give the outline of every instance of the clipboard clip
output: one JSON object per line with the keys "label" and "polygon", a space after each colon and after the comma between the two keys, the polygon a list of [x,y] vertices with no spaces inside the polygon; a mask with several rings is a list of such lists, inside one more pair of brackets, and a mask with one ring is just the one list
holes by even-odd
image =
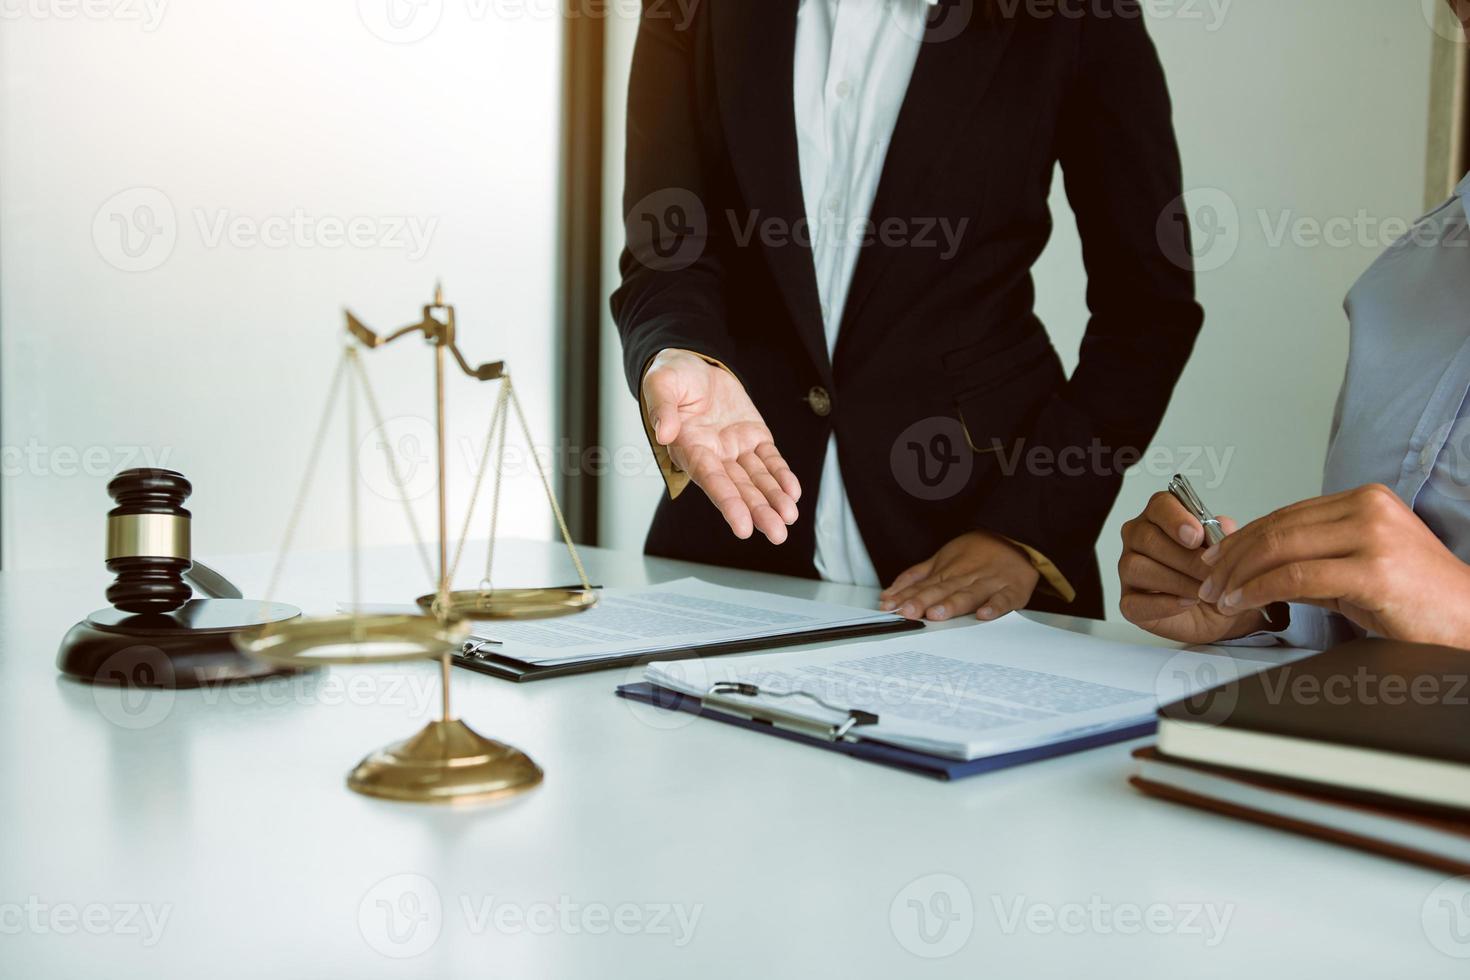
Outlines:
{"label": "clipboard clip", "polygon": [[[831,742],[858,740],[851,732],[857,727],[877,725],[880,721],[878,714],[859,709],[847,709],[836,706],[809,692],[799,690],[791,691],[764,691],[754,684],[727,681],[713,684],[701,702],[705,707],[715,707],[752,721],[763,722],[778,728],[822,739]],[[843,721],[835,724],[823,723],[770,705],[755,705],[743,699],[760,696],[775,698],[802,697],[828,710],[847,715]]]}
{"label": "clipboard clip", "polygon": [[472,636],[462,643],[458,656],[482,660],[492,657],[497,651],[491,648],[503,646],[503,641],[485,637]]}

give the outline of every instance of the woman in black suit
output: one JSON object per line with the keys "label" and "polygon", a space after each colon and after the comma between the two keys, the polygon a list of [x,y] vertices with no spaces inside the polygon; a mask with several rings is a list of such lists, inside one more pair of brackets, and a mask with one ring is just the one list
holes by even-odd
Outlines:
{"label": "woman in black suit", "polygon": [[[629,95],[623,279],[612,300],[629,378],[669,484],[646,543],[650,554],[887,587],[882,603],[911,617],[998,616],[1025,605],[1101,617],[1101,583],[1093,547],[1128,467],[1153,437],[1203,319],[1194,298],[1180,172],[1166,83],[1136,0],[1068,0],[1032,5],[1010,0],[701,0],[687,9],[645,0]],[[1067,378],[1034,309],[1031,269],[1052,231],[1047,199],[1058,162],[1083,240],[1091,316],[1076,370]],[[705,492],[681,494],[690,479]]]}

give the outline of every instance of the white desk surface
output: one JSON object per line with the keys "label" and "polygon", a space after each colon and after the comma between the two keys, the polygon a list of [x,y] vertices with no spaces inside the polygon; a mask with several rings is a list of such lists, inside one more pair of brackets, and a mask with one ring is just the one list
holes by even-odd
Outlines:
{"label": "white desk surface", "polygon": [[[638,977],[968,977],[1468,977],[1470,961],[1447,956],[1427,908],[1445,875],[1146,798],[1128,786],[1130,743],[946,784],[684,716],[668,716],[614,697],[625,670],[519,685],[455,669],[456,709],[476,729],[526,749],[548,772],[539,790],[501,807],[458,809],[374,801],[346,790],[344,775],[367,751],[411,734],[437,710],[437,671],[431,663],[334,669],[324,676],[221,690],[132,695],[64,680],[53,667],[57,643],[72,623],[99,606],[108,577],[100,565],[83,571],[0,572],[0,977],[27,978]],[[589,572],[600,584],[626,586],[698,573],[714,581],[857,604],[873,601],[869,591],[587,549]],[[321,612],[345,597],[342,555],[294,557],[279,598]],[[403,601],[423,583],[409,549],[367,554],[368,600]],[[509,543],[497,566],[524,584],[567,579],[566,555],[553,545]],[[261,556],[212,562],[255,596],[265,587],[267,561]],[[1140,639],[1127,625],[1092,625],[1114,638]]]}

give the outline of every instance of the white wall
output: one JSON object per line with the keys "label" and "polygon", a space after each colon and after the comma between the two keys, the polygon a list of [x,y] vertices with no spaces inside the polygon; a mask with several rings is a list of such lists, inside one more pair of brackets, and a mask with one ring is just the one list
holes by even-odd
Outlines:
{"label": "white wall", "polygon": [[[1346,354],[1346,327],[1340,304],[1347,289],[1387,241],[1396,220],[1411,220],[1422,211],[1430,55],[1434,35],[1425,16],[1430,0],[1194,0],[1154,6],[1150,26],[1171,83],[1190,205],[1198,223],[1210,207],[1225,215],[1227,232],[1202,259],[1220,267],[1199,276],[1199,295],[1208,315],[1204,332],[1156,442],[1157,453],[1127,475],[1122,496],[1100,540],[1110,614],[1116,617],[1119,528],[1179,466],[1190,466],[1207,499],[1220,511],[1247,519],[1318,491],[1331,413]],[[1057,233],[1037,269],[1039,311],[1070,368],[1087,318],[1078,236],[1059,181],[1052,197]],[[660,487],[654,477],[609,486],[604,522],[614,546],[639,546]],[[612,170],[622,166],[622,94],[635,24],[615,21],[609,64],[609,160]],[[606,434],[614,445],[641,439],[636,410],[620,378],[616,335],[609,323]],[[1312,244],[1311,232],[1333,220],[1363,225],[1335,244]],[[609,242],[619,239],[617,207],[609,209]],[[609,178],[610,202],[621,189],[620,173]],[[1281,244],[1274,237],[1284,218],[1291,232]],[[609,252],[609,281],[616,283],[615,253]]]}
{"label": "white wall", "polygon": [[[534,4],[500,8],[481,0],[361,0],[355,2],[107,0],[84,8],[64,0],[6,4],[0,22],[0,336],[3,340],[4,558],[6,568],[100,562],[108,473],[150,460],[182,470],[194,481],[195,553],[275,549],[342,339],[340,309],[348,303],[370,324],[385,328],[415,320],[439,276],[460,313],[462,347],[471,360],[509,358],[539,443],[550,439],[553,400],[551,352],[560,23]],[[411,458],[428,449],[431,358],[422,343],[406,341],[367,358],[395,445]],[[345,544],[345,428],[331,436],[301,537],[303,546]],[[492,391],[461,379],[452,388],[451,495],[462,506],[472,477],[461,439],[481,440]],[[374,541],[409,540],[378,457],[363,464],[366,537]],[[533,472],[510,481],[503,525],[522,535],[546,536],[551,524]],[[433,488],[420,472],[409,482],[427,529]],[[286,238],[262,244],[255,231],[285,230]],[[123,251],[122,219],[136,256]]]}

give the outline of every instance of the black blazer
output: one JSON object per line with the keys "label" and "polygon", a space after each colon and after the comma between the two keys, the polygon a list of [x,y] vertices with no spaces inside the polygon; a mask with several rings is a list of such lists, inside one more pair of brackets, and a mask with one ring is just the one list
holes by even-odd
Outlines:
{"label": "black blazer", "polygon": [[[827,354],[800,180],[792,95],[797,0],[697,0],[686,19],[668,0],[645,0],[629,91],[622,282],[611,299],[635,396],[648,361],[663,348],[688,348],[720,359],[739,375],[802,485],[801,516],[784,545],[737,540],[698,488],[661,502],[646,543],[650,554],[806,576],[815,575],[813,518],[827,439],[835,431],[850,506],[884,582],[968,529],[985,528],[1030,545],[1053,560],[1079,592],[1068,612],[1102,616],[1101,584],[1093,548],[1128,467],[1153,438],[1203,319],[1194,297],[1187,222],[1182,221],[1180,168],[1165,80],[1136,0],[1114,0],[1106,17],[1097,3],[1057,4],[986,19],[972,0],[943,0],[930,22],[887,157],[833,357]],[[1068,379],[1033,308],[1032,266],[1052,232],[1047,199],[1058,161],[1083,240],[1091,316],[1076,370]],[[964,229],[955,251],[938,228]],[[1039,592],[1034,607],[1057,607]]]}

